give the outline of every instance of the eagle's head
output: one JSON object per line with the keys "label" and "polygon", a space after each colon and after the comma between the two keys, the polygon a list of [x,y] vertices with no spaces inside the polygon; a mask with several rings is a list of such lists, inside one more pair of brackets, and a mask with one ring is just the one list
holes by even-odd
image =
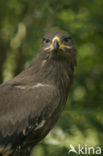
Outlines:
{"label": "eagle's head", "polygon": [[51,31],[46,34],[43,38],[42,43],[40,50],[41,52],[45,53],[49,56],[53,57],[62,56],[62,57],[64,56],[68,58],[68,57],[70,58],[71,57],[75,58],[76,56],[76,49],[73,41],[69,33],[65,31],[61,30],[56,30],[58,31]]}

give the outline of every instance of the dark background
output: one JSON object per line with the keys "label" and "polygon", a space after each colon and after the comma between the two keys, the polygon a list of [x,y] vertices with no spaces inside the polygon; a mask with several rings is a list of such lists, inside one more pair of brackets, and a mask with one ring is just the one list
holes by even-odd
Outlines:
{"label": "dark background", "polygon": [[54,0],[48,1],[50,0],[0,0],[0,83],[7,80],[11,79],[20,72],[27,67],[35,56],[40,46],[42,36],[48,31],[58,29],[63,29],[70,32],[76,44],[78,51],[78,61],[76,69],[75,76],[68,102],[63,113],[62,113],[61,117],[54,128],[44,140],[39,144],[35,148],[34,152],[35,156],[68,156],[69,145],[71,144],[77,149],[78,144],[90,146],[103,146],[103,49],[103,23],[103,0]]}

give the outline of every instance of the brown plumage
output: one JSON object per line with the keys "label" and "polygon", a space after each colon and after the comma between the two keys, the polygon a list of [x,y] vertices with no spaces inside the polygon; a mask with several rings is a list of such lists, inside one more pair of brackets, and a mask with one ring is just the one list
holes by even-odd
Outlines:
{"label": "brown plumage", "polygon": [[47,135],[47,134],[55,124],[59,117],[66,103],[73,76],[74,67],[76,63],[76,49],[71,37],[67,32],[63,31],[53,31],[46,34],[43,39],[42,44],[38,53],[36,57],[29,67],[24,71],[17,76],[12,80],[0,85],[0,151],[1,155],[5,156],[9,156],[9,154],[15,156],[29,155],[31,148]]}

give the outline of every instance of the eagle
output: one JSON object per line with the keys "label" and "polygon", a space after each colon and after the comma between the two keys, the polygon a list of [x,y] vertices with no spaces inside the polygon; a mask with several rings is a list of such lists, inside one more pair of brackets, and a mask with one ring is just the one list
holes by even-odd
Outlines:
{"label": "eagle", "polygon": [[0,85],[0,156],[29,156],[31,150],[38,142],[44,138],[53,127],[58,119],[65,106],[70,88],[73,78],[74,68],[76,64],[76,60],[77,52],[75,45],[69,33],[65,31],[61,30],[54,30],[56,31],[51,31],[46,34],[43,38],[41,45],[36,57],[29,66],[29,67],[22,72],[11,80],[4,83]]}

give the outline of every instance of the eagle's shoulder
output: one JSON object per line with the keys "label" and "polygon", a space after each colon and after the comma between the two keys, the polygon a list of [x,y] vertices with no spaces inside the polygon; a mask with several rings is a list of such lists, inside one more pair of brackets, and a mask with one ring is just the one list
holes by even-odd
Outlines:
{"label": "eagle's shoulder", "polygon": [[20,144],[18,143],[29,134],[33,129],[37,130],[43,126],[44,123],[45,125],[45,120],[50,117],[57,107],[59,103],[59,95],[58,90],[55,86],[51,84],[47,84],[38,82],[31,85],[27,85],[19,83],[13,83],[9,82],[4,84],[0,86],[0,145],[9,145],[14,144],[16,147],[15,142],[16,139],[16,144]]}

